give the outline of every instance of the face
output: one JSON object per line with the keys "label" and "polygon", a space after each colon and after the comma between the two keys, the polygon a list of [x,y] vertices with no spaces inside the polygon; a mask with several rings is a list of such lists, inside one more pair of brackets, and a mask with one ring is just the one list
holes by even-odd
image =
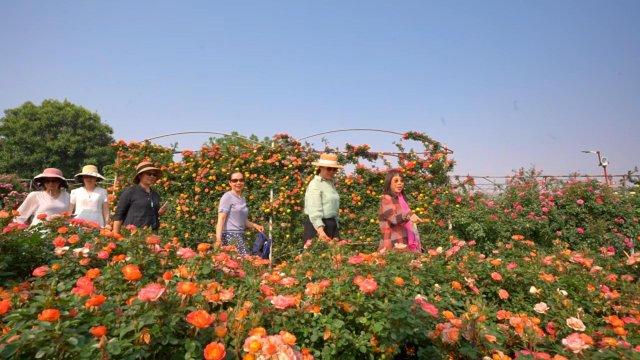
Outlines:
{"label": "face", "polygon": [[98,179],[94,177],[90,176],[83,176],[82,179],[83,183],[85,187],[90,187],[92,188],[96,186],[97,182]]}
{"label": "face", "polygon": [[148,186],[155,184],[160,176],[159,172],[153,171],[147,171],[142,173],[141,173],[139,178],[141,183]]}
{"label": "face", "polygon": [[330,180],[334,178],[336,173],[337,173],[338,168],[328,167],[321,167],[320,170],[320,175],[323,179]]}
{"label": "face", "polygon": [[244,177],[242,173],[235,173],[231,175],[229,182],[231,187],[233,191],[237,192],[241,192],[244,187]]}
{"label": "face", "polygon": [[393,192],[397,194],[401,193],[404,187],[404,182],[401,176],[400,175],[396,175],[392,178],[391,182],[390,187],[392,191]]}
{"label": "face", "polygon": [[55,190],[60,188],[60,180],[56,178],[44,178],[42,182],[43,182],[45,190],[48,191]]}

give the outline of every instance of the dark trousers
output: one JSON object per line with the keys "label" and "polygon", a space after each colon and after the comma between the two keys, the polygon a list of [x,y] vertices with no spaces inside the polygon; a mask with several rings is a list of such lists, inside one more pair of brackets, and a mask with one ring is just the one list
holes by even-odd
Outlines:
{"label": "dark trousers", "polygon": [[[338,237],[338,224],[336,218],[323,218],[322,220],[324,224],[324,230],[327,235],[328,236],[333,239]],[[304,227],[303,239],[304,241],[315,238],[318,235],[308,216],[306,215],[303,223]]]}

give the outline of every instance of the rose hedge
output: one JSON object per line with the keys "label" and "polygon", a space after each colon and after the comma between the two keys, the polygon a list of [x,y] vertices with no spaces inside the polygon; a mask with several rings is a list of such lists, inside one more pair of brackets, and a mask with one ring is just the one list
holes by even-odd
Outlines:
{"label": "rose hedge", "polygon": [[215,249],[205,242],[189,248],[183,239],[154,235],[135,229],[124,230],[124,237],[116,237],[107,230],[92,229],[75,220],[58,219],[33,229],[12,228],[12,237],[29,237],[36,233],[53,249],[55,260],[34,269],[31,280],[0,291],[0,357],[9,358],[108,359],[160,358],[251,359],[280,354],[284,358],[449,358],[476,359],[488,356],[495,359],[522,358],[588,358],[601,359],[638,357],[640,349],[640,286],[637,281],[640,259],[637,253],[629,256],[611,247],[592,251],[570,251],[562,233],[549,249],[540,249],[522,234],[496,239],[493,250],[482,254],[471,241],[463,241],[453,236],[442,240],[446,247],[429,247],[423,256],[399,250],[382,253],[356,252],[347,240],[326,244],[317,241],[309,251],[271,268],[263,259],[238,257],[232,248]]}
{"label": "rose hedge", "polygon": [[[112,190],[113,206],[120,191],[129,184],[135,172],[135,165],[146,158],[161,165],[166,176],[157,183],[164,200],[170,200],[171,210],[162,219],[162,235],[176,236],[191,244],[213,239],[219,199],[228,188],[228,178],[232,172],[242,171],[246,179],[245,195],[250,209],[250,218],[266,226],[270,217],[273,223],[274,250],[277,258],[287,258],[300,251],[302,246],[303,197],[306,185],[314,174],[314,167],[310,164],[318,159],[318,154],[307,144],[303,144],[285,134],[279,134],[270,139],[259,140],[255,137],[247,139],[234,135],[214,139],[197,152],[183,151],[181,162],[172,161],[174,150],[147,143],[116,143],[117,161],[107,172],[118,180]],[[340,163],[354,167],[354,173],[339,175],[337,184],[341,197],[340,223],[342,236],[357,240],[370,249],[378,240],[377,212],[384,174],[376,165],[388,166],[392,155],[383,156],[371,152],[368,145],[355,146],[347,144],[339,156]],[[427,218],[440,217],[446,213],[444,206],[448,201],[433,200],[450,197],[448,174],[453,165],[442,145],[423,134],[408,131],[398,143],[397,165],[407,174],[407,187],[412,204],[419,214]],[[424,232],[433,232],[430,228],[439,226],[433,223],[422,225]],[[417,144],[424,149],[417,152],[404,147]],[[274,199],[270,200],[270,190],[274,190]],[[443,229],[445,222],[440,221],[439,225]]]}
{"label": "rose hedge", "polygon": [[[612,246],[619,250],[632,250],[640,239],[640,198],[637,194],[638,187],[618,192],[593,180],[578,181],[574,179],[563,181],[551,178],[540,180],[535,171],[519,171],[511,178],[503,192],[491,195],[475,191],[472,177],[452,184],[448,178],[454,164],[440,144],[421,133],[407,132],[398,143],[398,164],[405,175],[409,204],[426,222],[418,226],[425,244],[438,245],[450,235],[469,240],[475,240],[482,251],[491,250],[496,239],[515,233],[523,234],[540,246],[551,246],[552,241],[562,235],[573,249]],[[229,188],[227,180],[231,172],[243,171],[247,179],[246,194],[251,218],[265,225],[270,217],[273,221],[274,254],[276,260],[290,259],[301,251],[304,189],[314,173],[311,163],[317,159],[317,152],[286,135],[281,134],[269,139],[258,140],[255,136],[247,140],[236,135],[216,139],[196,153],[186,150],[181,161],[173,162],[173,150],[150,144],[117,142],[117,163],[108,171],[119,180],[112,190],[113,206],[119,193],[132,178],[136,164],[143,159],[150,159],[162,164],[167,176],[158,183],[163,196],[173,205],[167,215],[162,218],[162,235],[178,237],[191,245],[213,238],[219,197]],[[340,162],[351,165],[353,171],[338,174],[337,185],[341,197],[340,224],[342,237],[354,240],[366,251],[375,248],[380,237],[377,221],[377,213],[385,168],[390,165],[391,156],[372,153],[367,145],[354,146],[347,144],[340,154]],[[425,152],[406,151],[406,142],[419,143]],[[274,200],[270,201],[270,189],[274,189]]]}

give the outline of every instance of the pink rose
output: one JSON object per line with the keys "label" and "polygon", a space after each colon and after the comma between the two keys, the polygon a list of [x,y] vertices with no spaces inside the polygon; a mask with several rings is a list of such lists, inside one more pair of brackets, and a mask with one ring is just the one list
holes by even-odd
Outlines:
{"label": "pink rose", "polygon": [[580,227],[576,228],[576,231],[577,233],[582,235],[582,233],[583,235],[585,231],[584,228]]}
{"label": "pink rose", "polygon": [[589,340],[582,336],[583,334],[577,333],[573,333],[568,336],[562,340],[562,344],[564,345],[566,349],[574,353],[579,353],[591,346],[584,340]]}
{"label": "pink rose", "polygon": [[429,314],[434,317],[438,316],[439,311],[436,306],[431,303],[427,302],[426,298],[424,296],[420,295],[415,295],[417,296],[413,299],[415,303],[420,306],[420,308]]}
{"label": "pink rose", "polygon": [[181,248],[177,251],[177,255],[181,257],[183,259],[187,260],[196,256],[196,252],[189,248],[183,248],[185,247]]}
{"label": "pink rose", "polygon": [[38,267],[35,269],[33,271],[32,275],[38,277],[42,277],[49,273],[50,269],[47,265],[43,265],[43,266]]}
{"label": "pink rose", "polygon": [[287,308],[296,306],[298,302],[297,298],[293,296],[289,296],[280,295],[276,296],[275,296],[271,299],[271,303],[278,309],[283,309],[281,310],[287,309]]}
{"label": "pink rose", "polygon": [[370,294],[376,291],[378,287],[377,282],[372,278],[366,278],[361,281],[360,281],[358,285],[360,290],[361,291],[366,294]]}
{"label": "pink rose", "polygon": [[107,251],[101,250],[103,251],[98,252],[97,257],[100,259],[108,259],[109,257],[109,253]]}
{"label": "pink rose", "polygon": [[584,201],[583,199],[579,199],[576,201],[577,205],[582,206],[583,206],[585,202]]}
{"label": "pink rose", "polygon": [[147,301],[154,302],[158,300],[165,291],[165,287],[160,284],[156,283],[151,283],[142,288],[139,292],[137,296],[139,300],[143,301]]}

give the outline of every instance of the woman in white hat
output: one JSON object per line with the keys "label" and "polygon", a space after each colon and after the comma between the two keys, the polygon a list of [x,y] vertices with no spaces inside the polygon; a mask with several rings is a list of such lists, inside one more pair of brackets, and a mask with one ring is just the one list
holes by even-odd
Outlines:
{"label": "woman in white hat", "polygon": [[309,184],[305,192],[304,211],[305,214],[303,240],[305,240],[305,248],[309,246],[312,239],[317,236],[322,240],[328,240],[338,237],[338,231],[339,195],[334,186],[334,177],[338,170],[343,167],[337,162],[337,155],[328,153],[322,153],[318,161],[313,163],[317,168],[316,174]]}
{"label": "woman in white hat", "polygon": [[72,190],[70,196],[70,212],[75,214],[76,218],[85,220],[96,223],[102,228],[109,222],[109,208],[107,191],[96,184],[105,178],[98,172],[96,165],[85,165],[80,173],[75,175],[75,180],[83,184],[83,186]]}
{"label": "woman in white hat", "polygon": [[136,174],[133,180],[134,184],[123,191],[120,196],[113,218],[113,232],[119,234],[121,225],[133,225],[137,227],[149,227],[155,231],[159,228],[159,216],[163,215],[166,210],[166,204],[160,205],[161,200],[159,195],[152,187],[162,175],[162,171],[149,161],[143,161],[136,166]]}
{"label": "woman in white hat", "polygon": [[50,219],[60,215],[69,209],[69,194],[66,190],[68,186],[61,170],[54,168],[46,168],[42,173],[35,176],[33,181],[37,188],[42,190],[31,192],[23,202],[18,209],[19,216],[14,220],[25,224],[32,215],[33,217],[31,224],[32,226],[39,223],[44,219]]}

